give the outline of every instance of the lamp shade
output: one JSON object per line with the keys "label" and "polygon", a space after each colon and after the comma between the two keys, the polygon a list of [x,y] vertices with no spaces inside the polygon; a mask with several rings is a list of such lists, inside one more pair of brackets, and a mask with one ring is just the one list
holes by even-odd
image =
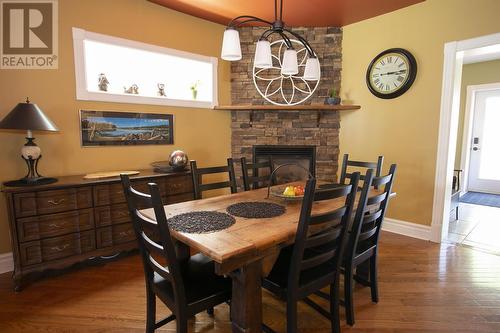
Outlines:
{"label": "lamp shade", "polygon": [[19,103],[0,123],[0,129],[28,130],[49,131],[58,131],[57,127],[42,111],[36,104],[31,104],[28,99],[25,103]]}
{"label": "lamp shade", "polygon": [[317,57],[309,57],[306,62],[303,79],[306,80],[310,80],[315,81],[320,79],[320,66],[319,61]]}
{"label": "lamp shade", "polygon": [[297,54],[295,50],[291,48],[289,48],[285,50],[282,63],[281,72],[282,75],[294,75],[298,74],[298,67]]}
{"label": "lamp shade", "polygon": [[270,42],[269,41],[264,39],[265,40],[259,40],[256,45],[256,49],[254,61],[254,67],[259,68],[268,68],[272,67],[272,59]]}
{"label": "lamp shade", "polygon": [[221,58],[228,61],[236,61],[241,59],[242,57],[240,42],[239,33],[236,29],[232,28],[227,28],[224,33],[223,38],[222,49],[221,54]]}

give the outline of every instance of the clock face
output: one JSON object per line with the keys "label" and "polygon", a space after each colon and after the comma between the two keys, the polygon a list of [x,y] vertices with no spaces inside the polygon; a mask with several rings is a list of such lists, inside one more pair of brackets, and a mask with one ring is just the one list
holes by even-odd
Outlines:
{"label": "clock face", "polygon": [[416,62],[414,57],[408,51],[401,49],[389,49],[378,55],[371,63],[367,71],[367,83],[370,90],[375,96],[382,98],[394,98],[399,96],[409,89],[415,78],[416,74]]}

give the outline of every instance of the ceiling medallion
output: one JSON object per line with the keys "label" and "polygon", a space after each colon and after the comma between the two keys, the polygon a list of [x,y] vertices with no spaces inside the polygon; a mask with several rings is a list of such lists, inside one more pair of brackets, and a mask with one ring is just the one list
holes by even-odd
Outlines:
{"label": "ceiling medallion", "polygon": [[[224,33],[221,58],[230,61],[236,61],[242,58],[238,27],[251,22],[261,22],[270,26],[261,36],[257,42],[253,67],[253,73],[254,83],[259,93],[268,101],[277,105],[295,105],[303,102],[311,97],[318,85],[320,78],[320,64],[316,54],[308,42],[298,34],[286,28],[282,19],[283,0],[280,0],[279,17],[278,19],[278,0],[275,0],[275,21],[271,22],[252,16],[245,15],[236,17],[228,25]],[[270,42],[271,35],[278,35],[282,39]]]}

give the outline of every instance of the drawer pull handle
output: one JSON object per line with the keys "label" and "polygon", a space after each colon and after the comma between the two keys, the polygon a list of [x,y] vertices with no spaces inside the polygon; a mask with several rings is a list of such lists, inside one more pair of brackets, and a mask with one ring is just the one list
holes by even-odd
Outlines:
{"label": "drawer pull handle", "polygon": [[120,216],[124,216],[123,217],[130,215],[129,214],[128,212],[118,212],[119,217]]}
{"label": "drawer pull handle", "polygon": [[51,223],[50,225],[49,223],[49,227],[55,228],[59,228],[60,226],[59,225],[55,223]]}
{"label": "drawer pull handle", "polygon": [[58,205],[64,202],[65,200],[66,199],[62,198],[58,200],[48,200],[48,203],[54,205]]}
{"label": "drawer pull handle", "polygon": [[68,245],[70,244],[66,244],[62,246],[57,246],[51,247],[51,250],[54,251],[58,251],[58,252],[62,251],[70,246]]}
{"label": "drawer pull handle", "polygon": [[128,231],[126,232],[123,231],[118,234],[123,237],[127,236],[131,234],[131,231]]}

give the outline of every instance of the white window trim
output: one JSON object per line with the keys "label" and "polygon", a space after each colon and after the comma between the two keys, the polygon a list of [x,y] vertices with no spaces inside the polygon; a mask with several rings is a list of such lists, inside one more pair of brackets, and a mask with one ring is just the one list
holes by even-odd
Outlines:
{"label": "white window trim", "polygon": [[[154,45],[130,40],[87,31],[83,29],[72,27],[75,68],[76,90],[76,100],[97,101],[122,103],[145,104],[200,108],[214,108],[218,103],[217,75],[218,71],[218,59],[215,57],[211,57],[178,50]],[[157,97],[134,95],[125,95],[106,92],[98,92],[88,91],[86,84],[87,80],[85,68],[85,63],[84,40],[89,40],[117,45],[127,47],[139,49],[201,61],[212,63],[213,73],[213,91],[212,102],[189,100],[171,99],[163,97]]]}

